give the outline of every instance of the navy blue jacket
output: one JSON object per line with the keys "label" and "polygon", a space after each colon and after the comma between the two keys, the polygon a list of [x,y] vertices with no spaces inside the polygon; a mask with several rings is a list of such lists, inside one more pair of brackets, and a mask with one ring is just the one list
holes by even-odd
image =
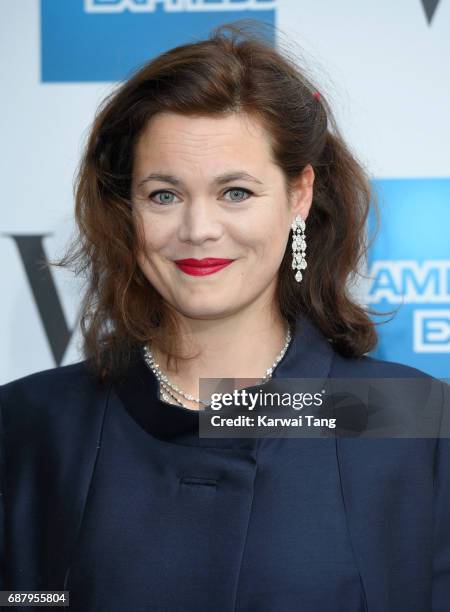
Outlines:
{"label": "navy blue jacket", "polygon": [[[203,438],[198,435],[198,412],[161,401],[157,381],[138,354],[124,379],[101,385],[82,362],[29,375],[0,387],[1,421],[0,590],[69,590],[71,610],[82,612],[156,611],[185,612],[450,612],[450,437],[440,437],[450,418],[443,404],[449,386],[407,366],[368,358],[352,359],[342,357],[308,319],[299,316],[298,327],[288,351],[272,375],[276,378],[397,378],[426,377],[441,396],[434,438],[375,438],[330,436],[321,438]],[[407,401],[421,403],[422,395]]]}

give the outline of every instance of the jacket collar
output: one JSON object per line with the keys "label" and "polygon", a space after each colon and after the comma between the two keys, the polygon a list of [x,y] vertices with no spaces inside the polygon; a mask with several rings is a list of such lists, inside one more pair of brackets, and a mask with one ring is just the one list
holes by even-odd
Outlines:
{"label": "jacket collar", "polygon": [[333,355],[333,350],[330,343],[316,325],[305,315],[299,314],[296,321],[296,325],[290,345],[285,355],[273,372],[272,378],[324,378],[329,376]]}
{"label": "jacket collar", "polygon": [[[114,397],[118,396],[128,412],[147,432],[158,438],[190,444],[211,446],[211,439],[198,437],[199,421],[198,411],[166,403],[159,399],[157,379],[147,365],[140,351],[133,353],[131,364],[123,378],[113,383]],[[301,313],[297,319],[291,342],[283,358],[273,371],[272,378],[325,378],[329,376],[333,355],[331,344],[309,318]],[[213,446],[231,446],[231,440],[216,438]],[[244,445],[238,442],[238,446]]]}

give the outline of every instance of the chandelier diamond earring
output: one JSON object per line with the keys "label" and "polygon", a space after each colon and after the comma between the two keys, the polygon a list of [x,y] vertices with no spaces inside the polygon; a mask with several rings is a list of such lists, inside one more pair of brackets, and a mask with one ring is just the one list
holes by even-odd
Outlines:
{"label": "chandelier diamond earring", "polygon": [[303,278],[301,270],[306,269],[307,265],[305,256],[306,244],[305,235],[304,231],[306,226],[304,221],[299,214],[297,215],[291,226],[293,231],[292,246],[292,269],[296,270],[295,277],[296,282],[300,282]]}

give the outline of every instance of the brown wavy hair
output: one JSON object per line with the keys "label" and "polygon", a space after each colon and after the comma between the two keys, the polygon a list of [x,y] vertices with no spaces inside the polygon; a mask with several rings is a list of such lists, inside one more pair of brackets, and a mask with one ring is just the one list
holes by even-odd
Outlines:
{"label": "brown wavy hair", "polygon": [[143,247],[143,238],[132,220],[131,183],[134,149],[141,131],[156,113],[168,111],[189,115],[223,115],[233,112],[245,112],[259,119],[271,136],[274,160],[285,175],[287,196],[291,185],[307,164],[311,164],[315,174],[313,200],[307,220],[308,266],[301,284],[295,281],[291,266],[290,240],[280,266],[276,297],[281,314],[294,329],[299,312],[305,313],[322,331],[336,350],[345,356],[359,357],[373,349],[377,342],[375,324],[369,317],[370,312],[354,301],[348,290],[348,282],[359,273],[358,268],[368,252],[366,224],[371,204],[375,202],[367,173],[344,142],[323,91],[316,95],[317,88],[287,51],[283,53],[265,40],[264,28],[252,20],[241,20],[216,27],[207,39],[170,49],[143,65],[102,101],[95,115],[77,171],[74,187],[77,234],[62,258],[49,264],[63,267],[74,266],[75,274],[84,274],[86,282],[80,313],[84,356],[102,380],[126,368],[133,350],[143,343],[151,343],[167,354],[177,365],[177,359],[193,358],[181,354],[177,342],[179,327],[173,311],[144,275],[137,264],[137,254]]}

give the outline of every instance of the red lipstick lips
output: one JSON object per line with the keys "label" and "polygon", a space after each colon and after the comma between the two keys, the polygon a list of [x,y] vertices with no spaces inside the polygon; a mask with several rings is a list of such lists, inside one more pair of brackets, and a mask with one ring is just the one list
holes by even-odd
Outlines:
{"label": "red lipstick lips", "polygon": [[228,265],[234,261],[233,259],[211,258],[197,259],[190,258],[186,259],[181,259],[174,262],[178,267],[180,269],[187,274],[195,276],[202,276],[215,273]]}

